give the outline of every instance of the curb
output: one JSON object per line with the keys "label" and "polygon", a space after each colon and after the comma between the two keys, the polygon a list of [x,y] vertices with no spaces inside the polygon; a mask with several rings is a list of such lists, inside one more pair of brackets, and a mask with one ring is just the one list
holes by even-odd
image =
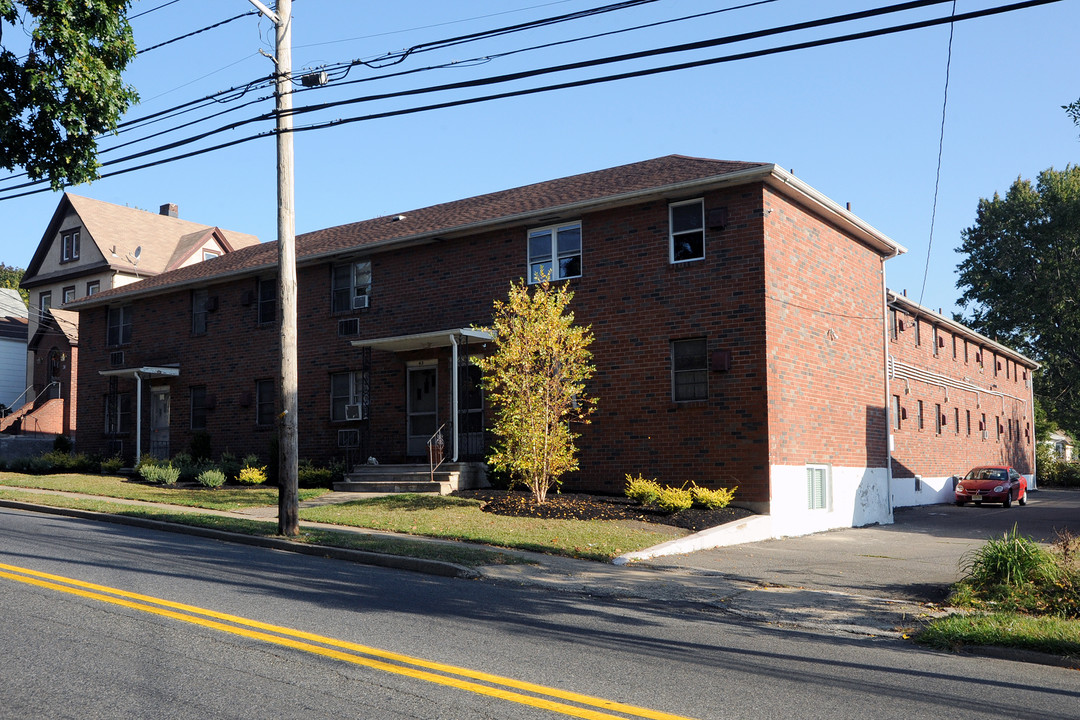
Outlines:
{"label": "curb", "polygon": [[1076,670],[1080,670],[1080,658],[1073,658],[1054,655],[1038,651],[1016,648],[989,646],[962,646],[957,652],[964,654],[1034,664],[1057,667]]}
{"label": "curb", "polygon": [[472,568],[443,561],[384,554],[365,551],[295,542],[284,538],[256,536],[140,518],[7,500],[0,500],[0,506],[25,511],[97,521],[206,538],[220,541],[272,549],[312,556],[336,559],[385,568],[406,570],[434,576],[468,579],[478,579],[482,575]]}

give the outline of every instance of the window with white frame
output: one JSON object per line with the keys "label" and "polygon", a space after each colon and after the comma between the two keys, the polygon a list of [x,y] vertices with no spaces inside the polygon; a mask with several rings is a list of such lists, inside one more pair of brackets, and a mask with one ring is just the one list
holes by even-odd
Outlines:
{"label": "window with white frame", "polygon": [[76,290],[75,286],[64,287],[62,292],[63,304],[66,304],[72,302],[77,298],[75,296]]}
{"label": "window with white frame", "polygon": [[371,288],[371,261],[358,261],[333,266],[332,291],[333,312],[344,312],[368,307]]}
{"label": "window with white frame", "polygon": [[52,300],[51,290],[40,293],[39,300],[39,318],[43,319],[47,311],[51,308]]}
{"label": "window with white frame", "polygon": [[673,400],[677,402],[708,400],[707,343],[706,338],[695,338],[684,340],[671,341]]}
{"label": "window with white frame", "polygon": [[131,403],[131,397],[129,393],[118,393],[105,396],[105,432],[108,436],[129,432],[131,427],[132,412]]}
{"label": "window with white frame", "polygon": [[582,234],[580,221],[529,230],[528,241],[529,283],[536,283],[545,277],[551,280],[559,280],[582,276]]}
{"label": "window with white frame", "polygon": [[79,259],[80,247],[80,232],[78,229],[62,233],[62,262],[67,262]]}
{"label": "window with white frame", "polygon": [[830,485],[830,468],[826,465],[806,465],[807,485],[807,508],[811,510],[828,510]]}
{"label": "window with white frame", "polygon": [[100,281],[91,281],[86,284],[86,295],[89,296],[93,295],[100,291]]}
{"label": "window with white frame", "polygon": [[360,371],[331,374],[331,420],[337,422],[366,419],[365,386],[365,374]]}
{"label": "window with white frame", "polygon": [[703,259],[705,254],[704,241],[704,221],[703,200],[697,199],[669,204],[669,225],[670,231],[669,242],[670,262],[675,263]]}
{"label": "window with white frame", "polygon": [[132,306],[109,307],[107,323],[107,345],[113,347],[130,344],[132,334]]}

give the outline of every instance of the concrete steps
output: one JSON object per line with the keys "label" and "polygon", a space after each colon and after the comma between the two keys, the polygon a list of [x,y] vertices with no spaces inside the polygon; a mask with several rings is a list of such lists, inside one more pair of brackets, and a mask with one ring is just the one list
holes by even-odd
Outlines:
{"label": "concrete steps", "polygon": [[343,482],[335,483],[333,489],[342,492],[424,493],[448,494],[456,490],[487,486],[485,466],[481,463],[445,463],[435,471],[433,479],[429,466],[425,464],[387,465],[363,465],[355,467],[352,472],[346,474]]}

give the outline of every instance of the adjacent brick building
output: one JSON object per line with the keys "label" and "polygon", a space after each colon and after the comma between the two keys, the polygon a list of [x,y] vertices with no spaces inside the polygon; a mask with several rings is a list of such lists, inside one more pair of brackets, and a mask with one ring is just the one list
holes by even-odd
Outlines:
{"label": "adjacent brick building", "polygon": [[[674,485],[739,486],[737,501],[773,514],[777,535],[891,521],[888,393],[890,369],[883,262],[904,248],[778,166],[670,156],[308,233],[297,238],[300,387],[300,456],[314,460],[377,458],[382,465],[427,456],[426,439],[443,425],[451,460],[480,462],[484,457],[486,414],[477,368],[468,359],[487,350],[483,327],[511,282],[544,269],[573,287],[576,321],[592,326],[597,374],[589,389],[599,402],[592,424],[581,427],[580,471],[564,480],[568,489],[621,493],[626,473],[641,473]],[[79,301],[83,368],[79,409],[81,450],[168,453],[187,448],[196,432],[208,432],[215,451],[269,455],[275,434],[277,367],[276,246],[268,242]]]}

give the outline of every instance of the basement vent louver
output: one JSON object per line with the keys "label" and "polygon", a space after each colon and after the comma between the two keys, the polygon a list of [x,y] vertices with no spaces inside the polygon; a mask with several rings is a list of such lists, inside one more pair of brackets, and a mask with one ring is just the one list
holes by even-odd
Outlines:
{"label": "basement vent louver", "polygon": [[360,436],[359,430],[339,430],[337,442],[338,447],[358,447]]}
{"label": "basement vent louver", "polygon": [[110,353],[110,366],[115,367],[123,366],[125,361],[125,355],[124,351],[114,351]]}
{"label": "basement vent louver", "polygon": [[359,319],[357,318],[339,320],[338,327],[338,337],[351,337],[359,335]]}

